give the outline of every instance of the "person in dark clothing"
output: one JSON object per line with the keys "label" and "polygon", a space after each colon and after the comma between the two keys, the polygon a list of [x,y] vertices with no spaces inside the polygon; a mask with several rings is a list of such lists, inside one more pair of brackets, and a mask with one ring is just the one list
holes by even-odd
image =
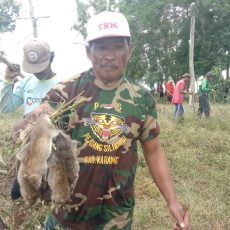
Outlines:
{"label": "person in dark clothing", "polygon": [[199,104],[198,113],[198,117],[201,117],[203,113],[205,116],[206,117],[210,117],[210,108],[209,99],[208,95],[210,91],[211,92],[210,84],[209,83],[211,79],[212,81],[213,76],[214,76],[212,72],[208,72],[202,81],[201,86],[200,85],[198,93],[199,99]]}
{"label": "person in dark clothing", "polygon": [[157,91],[159,95],[160,98],[163,98],[164,96],[164,91],[163,87],[161,83],[158,83],[157,87]]}

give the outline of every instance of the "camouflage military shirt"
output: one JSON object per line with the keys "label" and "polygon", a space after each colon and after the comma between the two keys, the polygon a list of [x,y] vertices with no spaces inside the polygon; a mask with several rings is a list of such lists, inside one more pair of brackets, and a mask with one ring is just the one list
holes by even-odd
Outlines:
{"label": "camouflage military shirt", "polygon": [[119,81],[112,85],[106,86],[100,81],[93,76],[92,69],[82,74],[59,84],[48,94],[46,99],[52,105],[56,105],[64,102],[68,102],[76,97],[76,101],[84,98],[88,101],[77,108],[66,114],[63,119],[67,124],[69,134],[79,142],[79,156],[80,168],[79,179],[72,195],[72,202],[59,209],[57,213],[54,214],[59,221],[70,229],[85,230],[93,229],[97,230],[102,229],[130,229],[134,204],[134,181],[138,157],[137,150],[137,140],[145,141],[155,138],[159,133],[159,127],[156,121],[156,114],[155,103],[151,95],[145,88],[135,81],[122,77]]}

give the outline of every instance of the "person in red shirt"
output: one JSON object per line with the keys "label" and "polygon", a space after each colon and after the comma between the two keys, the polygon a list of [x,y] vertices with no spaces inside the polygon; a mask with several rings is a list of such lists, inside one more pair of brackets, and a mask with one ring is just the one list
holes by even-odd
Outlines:
{"label": "person in red shirt", "polygon": [[172,103],[175,104],[175,111],[173,117],[173,118],[175,121],[178,117],[183,115],[184,113],[183,105],[182,104],[184,100],[184,94],[192,94],[191,92],[187,92],[186,89],[186,82],[189,82],[191,77],[192,76],[188,73],[185,73],[185,74],[181,76],[181,80],[179,80],[176,84],[172,99]]}
{"label": "person in red shirt", "polygon": [[172,100],[173,94],[175,89],[175,85],[173,80],[171,79],[170,78],[167,82],[166,81],[165,88],[167,99],[167,101],[171,102]]}

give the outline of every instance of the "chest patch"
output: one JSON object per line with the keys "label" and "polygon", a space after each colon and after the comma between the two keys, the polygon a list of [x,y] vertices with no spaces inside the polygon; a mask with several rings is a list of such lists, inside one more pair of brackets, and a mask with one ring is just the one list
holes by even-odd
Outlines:
{"label": "chest patch", "polygon": [[104,113],[91,113],[91,117],[86,119],[85,121],[85,125],[90,125],[91,128],[95,135],[103,142],[108,142],[115,138],[115,137],[119,136],[123,133],[127,133],[129,131],[129,127],[125,124],[125,122],[124,118],[115,115]]}

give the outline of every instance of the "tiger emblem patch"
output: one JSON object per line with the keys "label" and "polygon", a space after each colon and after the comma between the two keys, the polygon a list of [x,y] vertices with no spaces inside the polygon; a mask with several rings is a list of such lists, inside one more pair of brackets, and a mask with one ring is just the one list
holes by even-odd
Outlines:
{"label": "tiger emblem patch", "polygon": [[91,118],[86,118],[85,121],[85,125],[90,125],[91,128],[95,135],[103,142],[108,142],[123,133],[127,133],[129,129],[129,128],[125,123],[125,122],[124,118],[115,115],[104,113],[91,113]]}

